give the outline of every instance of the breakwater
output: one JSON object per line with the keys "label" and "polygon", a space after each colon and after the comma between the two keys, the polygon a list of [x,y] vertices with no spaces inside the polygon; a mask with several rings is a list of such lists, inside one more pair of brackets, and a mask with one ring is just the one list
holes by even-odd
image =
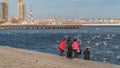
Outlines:
{"label": "breakwater", "polygon": [[81,59],[77,60],[79,59],[68,59],[65,57],[59,57],[61,56],[46,53],[38,52],[31,51],[20,49],[12,48],[8,47],[4,47],[0,46],[0,60],[3,62],[0,62],[0,68],[60,68],[61,65],[61,68],[74,68],[72,67],[77,68],[120,68],[120,66],[118,65],[107,64],[98,62],[90,61],[86,61]]}
{"label": "breakwater", "polygon": [[0,29],[12,29],[10,28],[18,29],[22,28],[27,29],[78,29],[83,25],[0,25]]}

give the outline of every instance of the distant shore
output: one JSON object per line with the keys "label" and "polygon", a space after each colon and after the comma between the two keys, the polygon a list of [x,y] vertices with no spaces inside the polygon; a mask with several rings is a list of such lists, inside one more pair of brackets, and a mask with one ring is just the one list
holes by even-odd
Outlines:
{"label": "distant shore", "polygon": [[41,24],[40,25],[32,24],[28,24],[26,25],[0,25],[0,29],[78,29],[85,26],[120,26],[120,24],[57,24],[59,25],[55,24],[43,24],[45,25]]}
{"label": "distant shore", "polygon": [[16,24],[14,25],[0,25],[0,28],[3,29],[12,29],[10,28],[15,29],[22,29],[20,28],[25,29],[79,29],[79,28],[83,26],[80,24],[73,24],[75,25],[71,24],[57,24],[59,25],[55,24],[56,25],[48,24],[37,24],[39,25],[35,24],[31,24],[23,25]]}
{"label": "distant shore", "polygon": [[120,26],[120,24],[82,24],[82,26]]}
{"label": "distant shore", "polygon": [[0,68],[120,68],[120,65],[107,64],[93,61],[88,61],[80,59],[68,59],[65,57],[63,57],[56,55],[46,53],[38,52],[31,51],[20,49],[13,48],[9,47],[6,47],[0,46],[0,60],[3,62],[0,62]]}

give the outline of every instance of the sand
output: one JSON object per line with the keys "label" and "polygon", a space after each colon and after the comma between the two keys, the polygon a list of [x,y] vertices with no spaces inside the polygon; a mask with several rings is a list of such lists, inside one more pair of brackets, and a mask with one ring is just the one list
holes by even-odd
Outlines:
{"label": "sand", "polygon": [[0,46],[0,68],[120,68],[120,65],[115,65],[102,63],[93,61],[88,61],[80,59],[67,59],[66,57],[62,57],[58,55],[49,54],[47,53],[37,52],[31,51],[20,49],[13,48],[9,47],[6,47]]}

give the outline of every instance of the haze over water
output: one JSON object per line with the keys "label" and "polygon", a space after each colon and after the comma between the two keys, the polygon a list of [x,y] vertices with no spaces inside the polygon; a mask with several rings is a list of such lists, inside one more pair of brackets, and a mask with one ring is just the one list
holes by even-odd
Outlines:
{"label": "haze over water", "polygon": [[[101,26],[102,27],[82,27],[79,29],[12,29],[0,30],[0,45],[5,46],[7,46],[12,47],[25,49],[30,50],[41,52],[51,53],[53,54],[57,54],[60,52],[57,49],[58,43],[60,40],[69,36],[71,36],[73,40],[75,36],[78,40],[81,48],[83,52],[87,46],[88,47],[90,48],[91,56],[91,60],[98,61],[106,63],[116,64],[120,65],[120,41],[119,43],[120,37],[120,28],[119,26],[115,27],[109,26],[110,27],[104,26],[105,27]],[[80,58],[83,58],[83,56],[80,56]]]}

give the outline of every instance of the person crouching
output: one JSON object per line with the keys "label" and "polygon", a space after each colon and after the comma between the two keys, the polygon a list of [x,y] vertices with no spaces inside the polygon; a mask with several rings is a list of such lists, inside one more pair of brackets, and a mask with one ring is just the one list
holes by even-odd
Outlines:
{"label": "person crouching", "polygon": [[65,55],[63,54],[66,46],[66,42],[65,39],[62,39],[59,44],[58,47],[58,48],[60,51],[60,55],[63,56]]}
{"label": "person crouching", "polygon": [[86,48],[86,49],[83,54],[84,54],[84,59],[86,60],[90,60],[90,53],[89,48]]}

